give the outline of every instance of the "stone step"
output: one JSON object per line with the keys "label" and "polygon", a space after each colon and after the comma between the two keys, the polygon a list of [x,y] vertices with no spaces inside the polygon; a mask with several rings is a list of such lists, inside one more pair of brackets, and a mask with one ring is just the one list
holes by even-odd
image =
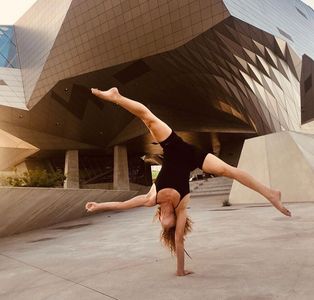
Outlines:
{"label": "stone step", "polygon": [[214,177],[216,178],[211,178],[203,180],[193,182],[193,184],[190,184],[190,187],[192,195],[201,197],[202,196],[210,196],[227,195],[229,194],[231,189],[233,180],[229,179],[230,178],[218,177]]}
{"label": "stone step", "polygon": [[230,189],[229,191],[217,191],[211,192],[201,193],[197,193],[193,192],[190,194],[194,197],[202,197],[206,196],[208,197],[222,195],[228,195],[230,193]]}
{"label": "stone step", "polygon": [[217,183],[217,185],[213,184],[207,184],[196,186],[195,185],[194,189],[202,189],[215,188],[217,187],[226,188],[224,187],[228,188],[232,186],[232,182],[231,184],[227,183],[229,184],[222,184],[218,185]]}
{"label": "stone step", "polygon": [[230,192],[231,188],[231,186],[229,187],[222,188],[216,187],[215,187],[204,189],[194,189],[193,192],[196,193],[204,193],[213,192],[218,191],[216,192],[222,191],[226,191]]}
{"label": "stone step", "polygon": [[207,190],[217,188],[225,189],[226,188],[231,188],[232,184],[226,184],[224,185],[205,185],[193,186],[195,187],[191,186],[190,185],[190,189],[193,190]]}

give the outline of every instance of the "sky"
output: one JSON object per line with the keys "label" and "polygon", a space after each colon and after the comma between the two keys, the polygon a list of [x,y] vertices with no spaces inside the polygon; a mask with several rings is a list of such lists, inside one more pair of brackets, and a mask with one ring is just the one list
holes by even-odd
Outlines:
{"label": "sky", "polygon": [[303,0],[303,2],[310,6],[314,9],[314,0]]}
{"label": "sky", "polygon": [[[12,25],[30,8],[37,0],[0,0],[0,25]],[[51,0],[49,1],[53,1],[55,0]]]}
{"label": "sky", "polygon": [[[0,0],[0,25],[10,25],[14,24],[28,9],[38,0]],[[314,9],[314,0],[303,0],[303,1]],[[51,0],[49,1],[53,1],[55,0]]]}

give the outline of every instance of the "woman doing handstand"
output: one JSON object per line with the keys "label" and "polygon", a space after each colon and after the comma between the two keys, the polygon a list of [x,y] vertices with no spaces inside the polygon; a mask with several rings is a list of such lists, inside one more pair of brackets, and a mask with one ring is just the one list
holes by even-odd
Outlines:
{"label": "woman doing handstand", "polygon": [[274,190],[262,184],[246,172],[235,167],[230,166],[212,154],[203,152],[197,148],[185,142],[173,132],[169,126],[153,114],[147,107],[140,103],[122,96],[119,92],[117,88],[112,88],[106,91],[101,91],[97,89],[91,89],[93,94],[103,100],[117,104],[142,120],[149,130],[154,139],[163,147],[164,157],[161,170],[154,184],[146,195],[140,195],[124,202],[107,202],[103,203],[89,202],[86,205],[87,211],[91,212],[99,210],[122,210],[142,206],[150,207],[159,204],[156,215],[159,219],[162,227],[161,239],[171,252],[176,254],[177,258],[177,275],[182,276],[193,273],[184,269],[184,237],[191,229],[191,222],[187,214],[187,205],[190,199],[189,182],[189,178],[190,172],[197,167],[201,168],[205,173],[228,177],[236,180],[264,196],[274,207],[287,216],[291,216],[291,212],[282,205],[280,191]]}

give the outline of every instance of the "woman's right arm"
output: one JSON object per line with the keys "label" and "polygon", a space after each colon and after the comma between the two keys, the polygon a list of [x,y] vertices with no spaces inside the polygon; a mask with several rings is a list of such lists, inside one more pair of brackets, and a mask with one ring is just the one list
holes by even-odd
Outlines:
{"label": "woman's right arm", "polygon": [[154,184],[153,184],[150,190],[147,194],[144,195],[140,195],[136,196],[129,200],[122,202],[106,202],[100,203],[92,202],[88,202],[85,207],[88,212],[91,212],[103,210],[124,210],[142,206],[150,207],[155,205],[156,204],[155,200],[156,196],[156,188]]}

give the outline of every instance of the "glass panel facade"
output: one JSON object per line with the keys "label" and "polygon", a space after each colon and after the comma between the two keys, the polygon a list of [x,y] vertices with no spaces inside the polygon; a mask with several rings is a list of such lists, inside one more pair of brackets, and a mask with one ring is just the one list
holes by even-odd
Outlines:
{"label": "glass panel facade", "polygon": [[18,52],[17,51],[15,35],[14,28],[13,26],[0,26],[0,67],[15,68],[19,68]]}

